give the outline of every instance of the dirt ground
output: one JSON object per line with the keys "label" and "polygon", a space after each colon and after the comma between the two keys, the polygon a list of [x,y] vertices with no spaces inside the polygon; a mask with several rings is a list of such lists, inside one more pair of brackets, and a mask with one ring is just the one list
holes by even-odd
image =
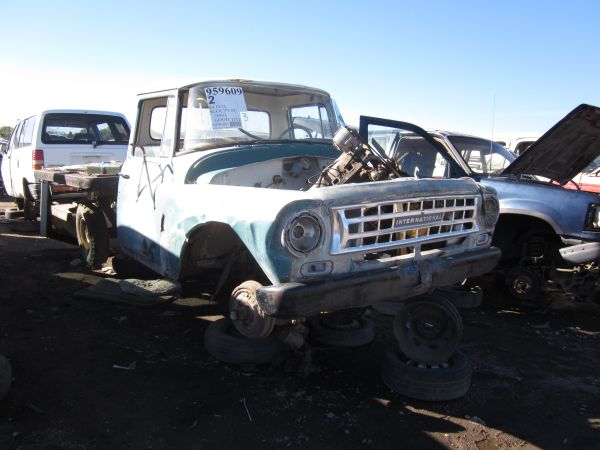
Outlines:
{"label": "dirt ground", "polygon": [[474,364],[471,390],[463,399],[434,403],[411,400],[390,391],[379,379],[379,362],[382,350],[394,343],[390,317],[371,311],[378,332],[374,342],[359,349],[345,350],[308,346],[302,353],[289,356],[292,362],[245,370],[216,361],[203,347],[203,333],[217,311],[198,287],[185,289],[180,301],[142,306],[79,298],[75,293],[109,274],[88,271],[76,264],[79,253],[75,246],[38,236],[35,232],[14,231],[13,223],[0,222],[0,353],[9,358],[13,371],[13,384],[7,397],[0,402],[0,449],[108,449],[367,448],[377,449],[406,448],[546,448],[583,449],[600,448],[600,316],[596,309],[557,298],[547,310],[522,310],[511,305],[505,294],[483,277],[485,297],[483,306],[462,312],[465,329],[462,348]]}

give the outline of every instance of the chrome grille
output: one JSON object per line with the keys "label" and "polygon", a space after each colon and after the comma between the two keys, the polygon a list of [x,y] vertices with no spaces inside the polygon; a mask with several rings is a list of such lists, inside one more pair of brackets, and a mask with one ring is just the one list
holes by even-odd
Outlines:
{"label": "chrome grille", "polygon": [[480,197],[471,195],[446,197],[424,198],[361,204],[331,208],[334,212],[334,234],[332,244],[332,254],[352,253],[356,252],[375,253],[396,249],[405,250],[399,254],[420,252],[428,244],[437,243],[435,249],[456,243],[457,239],[479,231],[477,223],[477,214]]}

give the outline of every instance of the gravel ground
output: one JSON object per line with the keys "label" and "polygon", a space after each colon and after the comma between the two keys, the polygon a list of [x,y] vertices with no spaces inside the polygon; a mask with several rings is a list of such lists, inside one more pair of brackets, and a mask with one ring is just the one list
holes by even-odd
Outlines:
{"label": "gravel ground", "polygon": [[0,225],[0,352],[10,360],[13,372],[12,388],[0,405],[0,449],[82,449],[309,448],[471,448],[476,449],[523,448],[600,449],[600,315],[594,305],[573,304],[557,296],[546,310],[523,310],[512,305],[507,295],[486,277],[478,281],[484,286],[484,305],[461,313],[465,327],[462,348],[474,365],[471,389],[463,399],[435,403],[410,400],[389,390],[380,380],[379,363],[383,350],[394,344],[390,317],[371,311],[377,332],[373,343],[353,350],[318,347],[310,344],[272,365],[255,368],[240,368],[218,362],[205,351],[202,338],[207,325],[218,318],[219,309],[202,294],[202,286],[185,286],[180,300],[137,305],[79,297],[74,293],[112,275],[108,272],[89,272],[77,263],[78,249],[69,243],[38,237],[35,232],[15,231],[14,224],[4,219]]}

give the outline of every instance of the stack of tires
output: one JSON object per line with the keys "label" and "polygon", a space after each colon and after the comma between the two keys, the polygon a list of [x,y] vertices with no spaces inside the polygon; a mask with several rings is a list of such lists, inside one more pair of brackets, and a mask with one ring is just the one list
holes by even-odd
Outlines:
{"label": "stack of tires", "polygon": [[471,382],[472,367],[468,359],[458,348],[463,329],[461,317],[453,303],[438,296],[404,301],[394,319],[394,333],[399,347],[385,353],[381,368],[383,382],[392,390],[408,397],[428,401],[445,401],[462,397],[468,392]]}

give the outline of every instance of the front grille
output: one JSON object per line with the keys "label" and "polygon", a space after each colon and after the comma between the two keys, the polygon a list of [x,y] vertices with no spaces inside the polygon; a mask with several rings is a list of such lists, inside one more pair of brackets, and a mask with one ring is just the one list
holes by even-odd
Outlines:
{"label": "front grille", "polygon": [[370,259],[416,253],[427,250],[457,244],[468,235],[479,231],[477,223],[477,214],[479,202],[479,196],[454,196],[448,197],[423,198],[352,205],[332,208],[334,212],[334,231],[331,254],[355,253],[360,252]]}

